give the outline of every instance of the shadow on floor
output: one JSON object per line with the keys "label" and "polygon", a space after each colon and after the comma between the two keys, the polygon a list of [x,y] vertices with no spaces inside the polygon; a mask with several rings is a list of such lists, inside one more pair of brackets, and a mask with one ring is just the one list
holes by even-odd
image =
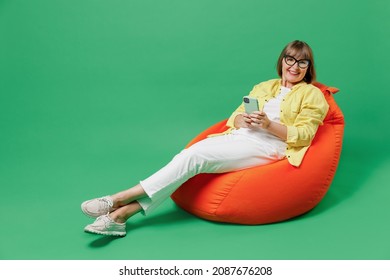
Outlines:
{"label": "shadow on floor", "polygon": [[329,190],[323,199],[313,210],[302,216],[298,217],[298,219],[310,216],[318,215],[330,209],[335,207],[341,203],[345,203],[358,192],[365,183],[371,177],[373,172],[386,160],[388,154],[378,151],[380,150],[372,151],[364,150],[360,147],[369,147],[368,144],[354,142],[352,145],[345,144],[336,174],[336,175],[331,185]]}

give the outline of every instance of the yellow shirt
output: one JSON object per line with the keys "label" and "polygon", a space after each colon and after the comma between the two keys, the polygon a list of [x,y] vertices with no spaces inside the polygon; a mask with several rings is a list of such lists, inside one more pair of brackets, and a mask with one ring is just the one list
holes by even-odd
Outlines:
{"label": "yellow shirt", "polygon": [[[316,87],[301,81],[299,84],[295,85],[282,101],[280,105],[280,119],[281,123],[287,126],[287,141],[286,156],[290,164],[296,167],[300,165],[306,152],[312,141],[318,128],[321,124],[327,113],[329,106],[322,92]],[[254,86],[249,95],[258,98],[259,110],[262,111],[265,103],[279,94],[281,86],[281,79],[273,79]],[[234,128],[234,118],[245,111],[243,102],[233,113],[228,120],[226,125],[231,128],[222,134],[230,133]]]}

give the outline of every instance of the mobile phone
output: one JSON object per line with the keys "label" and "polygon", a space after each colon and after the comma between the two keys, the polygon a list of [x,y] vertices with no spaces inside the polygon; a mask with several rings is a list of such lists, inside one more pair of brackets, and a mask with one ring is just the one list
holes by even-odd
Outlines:
{"label": "mobile phone", "polygon": [[257,98],[252,97],[248,96],[244,96],[243,99],[245,110],[246,113],[249,114],[250,114],[255,111],[259,111],[258,101]]}

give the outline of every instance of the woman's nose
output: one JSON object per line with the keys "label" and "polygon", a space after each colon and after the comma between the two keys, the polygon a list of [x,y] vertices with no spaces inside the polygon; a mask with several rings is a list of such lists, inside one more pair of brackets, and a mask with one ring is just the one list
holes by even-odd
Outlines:
{"label": "woman's nose", "polygon": [[297,62],[292,66],[290,67],[295,70],[299,70],[299,67]]}

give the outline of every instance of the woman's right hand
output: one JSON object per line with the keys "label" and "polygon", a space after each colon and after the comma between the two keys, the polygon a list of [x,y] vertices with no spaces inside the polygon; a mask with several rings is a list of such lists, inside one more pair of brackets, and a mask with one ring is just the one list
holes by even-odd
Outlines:
{"label": "woman's right hand", "polygon": [[237,128],[246,128],[250,127],[252,121],[248,113],[243,113],[241,114],[236,116],[235,120],[234,121],[234,126]]}

